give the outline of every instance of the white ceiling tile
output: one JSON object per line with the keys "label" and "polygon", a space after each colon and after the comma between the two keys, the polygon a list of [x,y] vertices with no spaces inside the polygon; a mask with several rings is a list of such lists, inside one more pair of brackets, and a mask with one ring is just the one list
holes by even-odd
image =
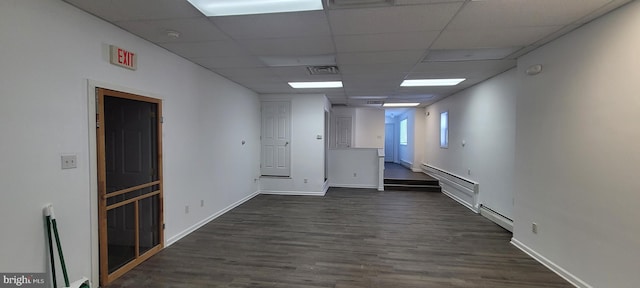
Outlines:
{"label": "white ceiling tile", "polygon": [[191,58],[190,60],[204,67],[209,68],[215,69],[220,68],[248,68],[263,67],[265,66],[260,60],[253,56],[246,55],[244,56],[222,56],[218,57],[196,58]]}
{"label": "white ceiling tile", "polygon": [[253,39],[276,38],[308,37],[313,36],[328,36],[331,34],[328,22],[324,11],[309,11],[311,12],[287,13],[282,13],[238,16],[214,17],[210,18],[219,28],[235,39]]}
{"label": "white ceiling tile", "polygon": [[439,33],[431,31],[429,32],[392,33],[381,34],[338,36],[334,37],[337,53],[361,52],[388,51],[407,50],[418,50],[427,49]]}
{"label": "white ceiling tile", "polygon": [[426,61],[435,62],[462,61],[494,60],[504,59],[515,52],[521,49],[523,47],[512,47],[508,48],[495,48],[473,49],[436,49],[430,50],[425,58]]}
{"label": "white ceiling tile", "polygon": [[396,6],[358,9],[351,9],[331,10],[327,12],[334,36],[335,35],[371,34],[378,33],[388,33],[418,31],[435,31],[443,29],[455,14],[463,2],[457,3],[445,3],[429,5],[411,6]]}
{"label": "white ceiling tile", "polygon": [[177,54],[187,58],[199,58],[223,56],[240,56],[247,55],[243,48],[234,42],[232,41],[209,41],[205,42],[196,42],[174,43],[159,43],[159,45]]}
{"label": "white ceiling tile", "polygon": [[64,0],[67,2],[111,22],[117,21],[140,20],[163,19],[190,18],[201,17],[204,15],[186,1],[166,0],[154,0],[152,3],[147,0],[115,0],[105,1],[101,0],[97,1],[77,0]]}
{"label": "white ceiling tile", "polygon": [[398,81],[398,85],[405,77],[409,73],[388,73],[390,72],[385,73],[377,72],[379,73],[356,74],[346,74],[342,75],[343,81],[362,81],[364,80],[372,82],[383,81]]}
{"label": "white ceiling tile", "polygon": [[352,74],[369,74],[392,73],[397,73],[410,72],[416,63],[381,63],[379,64],[350,64],[340,65],[339,67],[343,75]]}
{"label": "white ceiling tile", "polygon": [[277,83],[281,81],[279,77],[268,68],[220,68],[215,70],[216,72],[222,75],[231,79],[237,79],[250,78],[256,81],[260,81],[273,82]]}
{"label": "white ceiling tile", "polygon": [[338,65],[351,64],[366,64],[389,63],[417,63],[422,60],[422,59],[425,54],[425,50],[419,50],[388,51],[374,52],[345,53],[338,53],[337,58]]}
{"label": "white ceiling tile", "polygon": [[449,25],[447,29],[484,29],[492,27],[500,27],[504,28],[511,27],[550,26],[566,25],[571,23],[607,4],[611,0],[544,0],[526,1],[520,0],[516,1],[512,0],[493,0],[489,1],[471,1],[466,5]]}
{"label": "white ceiling tile", "polygon": [[[420,62],[427,49],[461,49],[526,47],[515,53],[525,53],[577,27],[593,15],[601,15],[617,7],[628,0],[488,0],[480,1],[458,0],[393,0],[391,6],[347,9],[339,6],[332,10],[207,18],[185,0],[65,0],[73,5],[115,24],[259,93],[326,93],[334,103],[348,103],[346,96],[387,96],[403,100],[419,100],[423,103],[430,103],[475,84],[515,66],[515,61]],[[310,76],[304,67],[266,67],[257,56],[274,56],[294,59],[321,55],[335,56],[341,75]],[[456,87],[398,87],[402,79],[437,78],[464,77],[468,79]],[[341,80],[346,87],[339,89],[291,89],[286,81]],[[182,34],[181,38],[172,40],[166,37],[166,30],[176,30]]]}
{"label": "white ceiling tile", "polygon": [[289,85],[285,83],[281,84],[267,83],[262,83],[258,81],[254,80],[248,79],[251,83],[246,86],[257,93],[262,93],[266,94],[271,93],[294,93],[294,89],[289,86]]}
{"label": "white ceiling tile", "polygon": [[413,71],[407,75],[406,79],[439,78],[478,78],[489,77],[505,71],[516,66],[516,60],[487,60],[483,61],[472,61],[450,62],[427,62],[416,65]]}
{"label": "white ceiling tile", "polygon": [[298,38],[259,39],[238,40],[238,42],[249,50],[253,55],[260,56],[276,56],[285,55],[290,56],[313,55],[335,54],[334,47],[331,37],[300,37]]}
{"label": "white ceiling tile", "polygon": [[466,30],[445,30],[430,48],[435,49],[461,49],[515,47],[526,46],[533,43],[547,35],[562,28],[559,26],[543,26],[539,27],[503,28],[476,30],[472,29]]}
{"label": "white ceiling tile", "polygon": [[[191,42],[204,41],[229,40],[229,38],[212,23],[206,18],[200,18],[177,19],[161,20],[124,21],[114,23],[130,32],[150,41],[158,43],[177,42]],[[172,38],[167,35],[167,31],[175,31],[180,33],[180,37],[177,39]]]}
{"label": "white ceiling tile", "polygon": [[270,69],[278,76],[286,81],[337,81],[342,80],[342,76],[338,74],[324,75],[310,75],[306,67],[307,66],[295,66],[293,67],[271,67]]}
{"label": "white ceiling tile", "polygon": [[381,81],[373,82],[365,80],[363,81],[344,81],[343,84],[346,92],[353,91],[359,91],[375,89],[375,90],[390,91],[396,90],[398,88],[401,81]]}
{"label": "white ceiling tile", "polygon": [[349,90],[345,89],[346,95],[349,97],[376,96],[387,96],[395,94],[396,88],[390,89],[383,89],[377,88],[373,89],[369,88],[371,89],[363,89],[361,90],[357,89],[353,89]]}

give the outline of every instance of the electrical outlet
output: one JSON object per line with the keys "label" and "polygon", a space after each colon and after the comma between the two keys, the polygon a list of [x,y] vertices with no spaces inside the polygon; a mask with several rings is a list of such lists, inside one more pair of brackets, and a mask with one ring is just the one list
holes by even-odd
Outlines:
{"label": "electrical outlet", "polygon": [[357,177],[357,173],[355,171],[353,174],[353,177]]}
{"label": "electrical outlet", "polygon": [[532,233],[537,234],[538,232],[538,227],[537,223],[533,222],[531,228]]}
{"label": "electrical outlet", "polygon": [[187,204],[185,207],[185,214],[188,214],[189,212],[189,207]]}
{"label": "electrical outlet", "polygon": [[308,179],[305,178],[304,181],[305,184],[308,183]]}
{"label": "electrical outlet", "polygon": [[471,169],[468,169],[468,175],[471,175]]}
{"label": "electrical outlet", "polygon": [[77,156],[75,155],[62,155],[61,158],[61,168],[64,169],[70,169],[77,168]]}
{"label": "electrical outlet", "polygon": [[200,206],[203,207],[204,207],[204,200],[201,200],[200,202]]}

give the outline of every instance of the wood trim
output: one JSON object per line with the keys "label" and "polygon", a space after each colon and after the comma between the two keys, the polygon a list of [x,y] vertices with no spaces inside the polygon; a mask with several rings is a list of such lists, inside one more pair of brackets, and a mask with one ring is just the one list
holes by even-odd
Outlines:
{"label": "wood trim", "polygon": [[108,278],[108,245],[106,245],[108,240],[107,235],[107,226],[106,193],[106,164],[104,118],[104,103],[105,89],[100,88],[96,89],[97,97],[96,119],[97,123],[96,134],[97,156],[98,188],[98,214],[99,236],[99,267],[100,283],[105,284],[109,283]]}
{"label": "wood trim", "polygon": [[135,100],[139,101],[152,103],[157,104],[161,104],[162,99],[153,98],[145,96],[138,95],[125,92],[101,88],[98,88],[99,90],[103,90],[103,95],[106,95],[114,97],[127,99],[131,100]]}
{"label": "wood trim", "polygon": [[140,252],[139,246],[140,240],[140,236],[139,229],[140,231],[139,210],[139,200],[135,200],[134,211],[134,226],[135,234],[134,232],[135,250],[135,259],[139,258],[139,250]]}
{"label": "wood trim", "polygon": [[142,195],[129,199],[107,206],[106,205],[106,210],[108,211],[131,203],[136,202],[140,200],[160,194],[159,190],[153,192]]}
{"label": "wood trim", "polygon": [[164,188],[163,183],[164,185],[163,166],[163,153],[162,128],[163,124],[162,101],[157,102],[157,111],[158,117],[156,118],[158,131],[157,136],[157,151],[158,179],[160,179],[159,187],[158,214],[160,248],[164,247],[165,243],[164,234],[164,203],[163,194]]}
{"label": "wood trim", "polygon": [[[165,244],[164,235],[164,223],[163,174],[162,141],[162,100],[154,98],[123,92],[102,88],[96,88],[96,132],[98,188],[98,210],[99,254],[99,277],[100,285],[107,285],[141,263],[162,250]],[[157,136],[158,181],[148,183],[106,194],[106,167],[104,103],[105,96],[115,97],[151,103],[156,104],[157,112],[156,122]],[[129,204],[135,202],[135,226],[136,230],[135,239],[135,246],[136,258],[110,274],[108,270],[108,259],[107,214],[108,210]],[[139,240],[139,200],[158,195],[158,201],[159,244],[140,255]],[[159,189],[155,191],[108,206],[106,200],[110,197],[120,195],[140,189],[154,186],[158,185]]]}
{"label": "wood trim", "polygon": [[[105,277],[105,283],[110,283],[123,275],[141,263],[145,261],[162,250],[163,246],[159,244],[149,250],[134,260],[133,260]],[[107,284],[102,284],[103,286]],[[101,274],[101,278],[103,277]]]}
{"label": "wood trim", "polygon": [[155,185],[159,185],[161,181],[156,181],[152,182],[136,186],[116,191],[106,194],[105,197],[108,198],[116,196],[137,190],[145,188],[154,186]]}

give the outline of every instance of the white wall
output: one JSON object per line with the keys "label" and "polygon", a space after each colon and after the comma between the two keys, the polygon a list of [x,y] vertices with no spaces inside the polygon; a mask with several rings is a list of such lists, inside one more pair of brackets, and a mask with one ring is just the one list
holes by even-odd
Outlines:
{"label": "white wall", "polygon": [[[424,162],[459,176],[479,183],[478,202],[513,220],[514,161],[516,118],[517,72],[513,69],[477,85],[435,103],[425,108],[430,116],[420,115],[426,119],[424,153]],[[449,146],[445,149],[440,147],[440,112],[449,111]],[[466,144],[462,145],[463,140]]]}
{"label": "white wall", "polygon": [[400,138],[399,134],[400,128],[400,123],[403,119],[407,119],[407,145],[402,145],[398,144],[398,160],[401,164],[406,166],[411,169],[413,168],[414,164],[415,138],[415,129],[416,109],[410,109],[405,112],[395,117],[396,122],[395,127],[397,131],[397,139],[399,142]]}
{"label": "white wall", "polygon": [[[0,250],[0,272],[44,272],[47,261],[43,220],[41,209],[47,202],[55,205],[70,278],[91,274],[92,254],[91,231],[97,229],[90,221],[92,181],[96,177],[90,167],[96,163],[89,142],[91,132],[89,106],[95,101],[88,95],[87,78],[131,89],[162,99],[165,119],[163,130],[165,190],[165,239],[171,238],[238,201],[254,194],[259,188],[253,180],[259,175],[260,104],[255,93],[83,12],[61,1],[39,1],[8,0],[0,2],[0,131],[2,137],[0,153],[0,228],[2,232]],[[108,44],[114,44],[138,53],[138,71],[131,71],[108,64]],[[77,154],[78,169],[60,170],[60,156],[64,153]],[[191,205],[191,214],[184,214],[184,205]],[[200,200],[205,200],[205,208],[200,208]]]}
{"label": "white wall", "polygon": [[334,107],[331,112],[331,119],[332,131],[335,131],[330,136],[330,142],[332,148],[336,147],[336,119],[339,117],[352,117],[352,148],[384,148],[385,122],[385,114],[383,109],[359,107]]}
{"label": "white wall", "polygon": [[[329,103],[324,94],[312,94],[306,95],[302,94],[290,95],[271,94],[259,96],[262,101],[291,101],[291,107],[291,174],[289,178],[267,177],[260,177],[261,192],[275,194],[318,195],[324,195],[326,188],[324,176],[325,155],[324,136],[324,125],[325,109],[328,109]],[[319,134],[322,139],[316,139]]]}
{"label": "white wall", "polygon": [[329,150],[329,186],[334,187],[363,188],[377,188],[379,179],[379,164],[378,149],[372,148],[352,148],[350,149],[333,149]]}
{"label": "white wall", "polygon": [[353,147],[362,148],[384,148],[385,122],[385,111],[381,109],[371,108],[355,108],[355,141]]}
{"label": "white wall", "polygon": [[[514,242],[519,243],[576,278],[574,282],[584,287],[638,287],[640,276],[638,269],[640,261],[640,214],[638,207],[640,196],[637,182],[638,174],[640,131],[640,86],[638,70],[640,62],[640,2],[635,1],[519,59],[518,76],[523,85],[517,100],[517,123],[515,169],[516,184]],[[535,76],[525,76],[524,69],[535,64],[543,64],[543,72]],[[531,222],[538,223],[539,233],[531,233]]]}

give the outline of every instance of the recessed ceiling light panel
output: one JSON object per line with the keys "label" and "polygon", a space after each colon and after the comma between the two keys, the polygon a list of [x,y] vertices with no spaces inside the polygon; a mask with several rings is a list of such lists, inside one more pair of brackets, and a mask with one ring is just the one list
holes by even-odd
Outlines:
{"label": "recessed ceiling light panel", "polygon": [[384,102],[383,107],[414,107],[420,105],[420,103],[385,103]]}
{"label": "recessed ceiling light panel", "polygon": [[289,85],[293,88],[299,89],[320,88],[342,88],[343,86],[342,81],[320,81],[318,82],[288,82]]}
{"label": "recessed ceiling light panel", "polygon": [[405,80],[401,83],[400,87],[412,87],[433,86],[453,86],[457,85],[467,79],[464,78],[454,78],[452,79],[421,79]]}
{"label": "recessed ceiling light panel", "polygon": [[322,10],[323,8],[321,0],[188,0],[190,3],[208,17],[215,16],[245,15],[274,13],[303,11]]}

